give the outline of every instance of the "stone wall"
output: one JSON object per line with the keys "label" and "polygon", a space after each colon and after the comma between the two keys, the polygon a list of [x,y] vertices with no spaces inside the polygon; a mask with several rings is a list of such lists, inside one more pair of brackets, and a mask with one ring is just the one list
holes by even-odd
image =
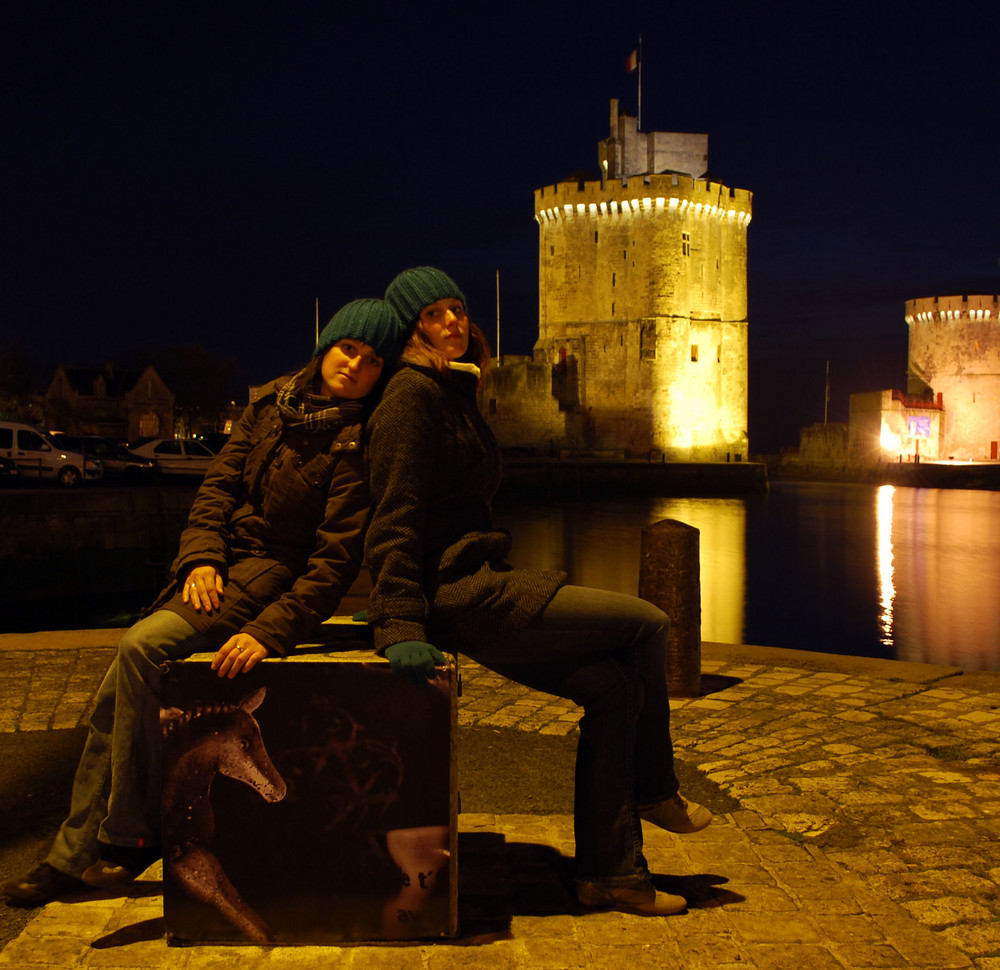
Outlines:
{"label": "stone wall", "polygon": [[562,407],[558,395],[558,376],[554,376],[554,366],[544,362],[533,362],[531,358],[508,356],[492,367],[479,393],[480,410],[505,449],[545,456],[556,455],[568,437],[582,436],[582,429],[570,430],[581,422],[581,416]]}
{"label": "stone wall", "polygon": [[817,423],[801,430],[800,435],[799,457],[802,461],[816,463],[826,462],[840,464],[847,460],[848,444],[848,425],[841,423]]}

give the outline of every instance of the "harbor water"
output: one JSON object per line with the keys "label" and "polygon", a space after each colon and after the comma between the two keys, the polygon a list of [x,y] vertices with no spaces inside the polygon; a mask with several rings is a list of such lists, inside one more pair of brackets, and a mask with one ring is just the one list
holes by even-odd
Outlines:
{"label": "harbor water", "polygon": [[514,534],[514,565],[565,569],[574,583],[637,593],[642,527],[663,519],[677,519],[700,530],[702,639],[960,666],[967,670],[1000,670],[1000,492],[843,484],[777,482],[764,494],[738,498],[630,498],[626,501],[497,503],[495,520]]}

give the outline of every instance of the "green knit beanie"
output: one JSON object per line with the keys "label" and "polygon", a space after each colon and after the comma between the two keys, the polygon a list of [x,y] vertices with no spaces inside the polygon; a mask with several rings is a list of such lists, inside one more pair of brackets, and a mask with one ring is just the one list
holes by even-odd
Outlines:
{"label": "green knit beanie", "polygon": [[394,363],[408,338],[409,332],[392,306],[383,299],[358,299],[347,304],[334,315],[320,334],[313,357],[319,357],[327,351],[339,340],[347,338],[355,339],[371,346],[387,365]]}
{"label": "green knit beanie", "polygon": [[389,284],[384,297],[393,307],[408,327],[414,327],[423,308],[440,299],[453,298],[460,300],[468,313],[468,305],[464,295],[453,280],[441,270],[431,267],[415,267],[402,272]]}

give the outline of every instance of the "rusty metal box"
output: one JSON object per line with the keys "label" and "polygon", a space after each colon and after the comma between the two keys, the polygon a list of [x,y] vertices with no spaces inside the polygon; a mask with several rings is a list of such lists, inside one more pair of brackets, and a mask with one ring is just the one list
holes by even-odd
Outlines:
{"label": "rusty metal box", "polygon": [[242,943],[323,944],[452,936],[457,932],[457,802],[455,768],[456,669],[442,666],[427,686],[415,687],[393,674],[388,664],[365,648],[270,659],[231,680],[216,677],[208,653],[165,665],[162,689],[164,912],[168,941],[174,944]]}

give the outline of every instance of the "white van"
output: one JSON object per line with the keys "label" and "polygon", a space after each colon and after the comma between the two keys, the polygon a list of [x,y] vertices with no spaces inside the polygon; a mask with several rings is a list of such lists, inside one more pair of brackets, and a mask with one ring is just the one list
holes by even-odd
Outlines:
{"label": "white van", "polygon": [[62,449],[43,432],[26,424],[0,420],[0,456],[12,459],[17,467],[19,479],[26,481],[37,480],[56,481],[65,486],[77,486],[84,480],[84,474],[88,481],[99,481],[103,476],[103,467],[98,460],[86,458],[80,453]]}

